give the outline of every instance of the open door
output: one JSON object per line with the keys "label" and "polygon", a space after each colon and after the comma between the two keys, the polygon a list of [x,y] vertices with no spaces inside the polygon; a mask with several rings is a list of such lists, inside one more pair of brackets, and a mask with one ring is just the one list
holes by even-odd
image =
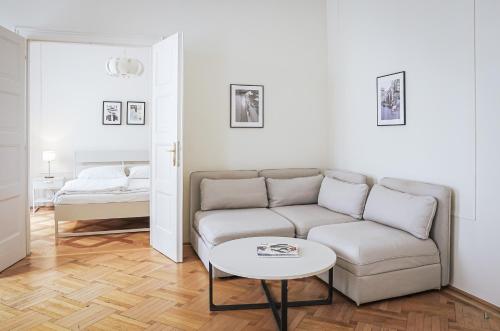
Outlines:
{"label": "open door", "polygon": [[27,224],[28,214],[27,191],[27,156],[26,93],[26,40],[18,35],[0,26],[0,165],[0,272],[26,256],[27,252]]}
{"label": "open door", "polygon": [[152,128],[152,154],[151,163],[152,171],[150,221],[151,246],[177,263],[182,261],[183,257],[182,250],[182,232],[183,228],[182,205],[182,146],[182,124],[183,62],[182,33],[177,33],[154,45],[152,49],[153,61]]}

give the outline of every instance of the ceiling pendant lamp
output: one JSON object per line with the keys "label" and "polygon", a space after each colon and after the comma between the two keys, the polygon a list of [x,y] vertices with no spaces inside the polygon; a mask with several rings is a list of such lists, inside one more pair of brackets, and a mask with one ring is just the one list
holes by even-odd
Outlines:
{"label": "ceiling pendant lamp", "polygon": [[124,57],[120,58],[119,57],[109,58],[106,64],[106,69],[108,74],[115,77],[129,78],[130,77],[139,76],[143,73],[144,69],[143,64],[139,60],[131,58]]}

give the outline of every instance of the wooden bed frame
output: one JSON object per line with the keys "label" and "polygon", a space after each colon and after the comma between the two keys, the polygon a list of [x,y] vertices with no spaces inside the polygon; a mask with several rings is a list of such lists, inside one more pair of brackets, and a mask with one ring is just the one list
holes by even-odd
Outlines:
{"label": "wooden bed frame", "polygon": [[[55,212],[54,216],[55,226],[55,238],[64,237],[111,234],[115,233],[138,232],[149,231],[149,227],[145,228],[115,230],[84,232],[79,232],[59,233],[59,222],[68,221],[103,220],[119,218],[126,218],[149,217],[150,213],[149,208],[149,201],[139,201],[137,202],[123,202],[101,203],[77,204],[54,204]],[[85,168],[102,165],[119,165],[130,166],[136,164],[140,164],[149,163],[149,152],[145,151],[81,151],[75,153],[75,163],[74,176],[76,177],[79,172]]]}

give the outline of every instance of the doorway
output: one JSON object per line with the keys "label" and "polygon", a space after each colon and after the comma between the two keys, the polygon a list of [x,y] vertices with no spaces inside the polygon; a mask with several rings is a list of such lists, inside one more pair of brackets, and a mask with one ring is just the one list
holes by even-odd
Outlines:
{"label": "doorway", "polygon": [[[19,165],[30,166],[25,178],[27,189],[22,196],[25,203],[19,204],[20,215],[13,221],[21,233],[24,227],[26,235],[26,249],[11,257],[0,256],[1,270],[27,254],[33,248],[33,254],[48,255],[59,249],[71,252],[80,249],[94,250],[105,247],[135,244],[142,247],[150,245],[177,262],[182,262],[182,40],[182,34],[176,34],[159,42],[147,45],[106,43],[112,37],[39,31],[21,28],[17,32],[28,39],[27,74],[27,94],[28,114],[22,104],[17,110],[26,114],[27,155],[18,157]],[[151,237],[146,233],[91,236],[67,238],[66,245],[60,245],[53,235],[58,230],[57,214],[49,206],[68,182],[79,177],[80,171],[77,167],[77,155],[100,152],[104,155],[113,155],[112,151],[128,155],[145,151],[151,164],[149,183],[152,188],[147,207],[151,217]],[[94,69],[85,66],[91,60],[95,61],[107,51],[121,49],[122,57],[143,55],[145,72],[143,84],[110,82],[110,77],[96,78]],[[112,212],[121,212],[123,217],[143,216],[143,209],[138,213],[136,201],[121,201],[117,208],[111,208]],[[108,160],[104,157],[96,161],[109,161],[127,169],[127,177],[133,167],[143,166],[139,160]],[[82,225],[77,223],[88,219],[76,219],[76,224],[69,225],[70,230],[97,227],[114,227],[110,216],[107,222]],[[97,210],[102,211],[101,205],[87,203],[76,209],[80,211],[86,206],[90,216]],[[2,33],[21,42],[22,38],[4,28]],[[112,110],[121,117],[109,120],[104,114]],[[107,109],[107,105],[114,107],[121,102],[123,109]],[[103,106],[96,109],[95,102],[100,97]],[[141,220],[132,220],[122,231],[128,233],[130,224]],[[96,70],[104,72],[106,61]],[[145,141],[147,149],[136,148]],[[146,123],[140,123],[142,110]],[[29,203],[34,216],[27,212]],[[59,214],[67,216],[69,211],[65,210]],[[91,160],[86,165],[86,169],[91,168]],[[49,235],[54,245],[50,245]],[[88,101],[93,98],[94,105]],[[89,39],[101,40],[96,42]]]}
{"label": "doorway", "polygon": [[[143,174],[140,179],[128,179],[129,172],[137,167],[148,165],[150,144],[150,118],[145,116],[151,103],[151,47],[119,46],[70,42],[28,41],[28,65],[30,161],[30,190],[32,255],[48,254],[62,250],[79,252],[136,243],[141,241],[148,242],[148,233],[132,233],[134,229],[149,229],[149,218],[136,216],[149,216],[148,211],[138,212],[149,204],[149,174]],[[141,74],[124,78],[110,75],[106,67],[110,59],[116,58],[134,59],[142,66]],[[112,207],[116,212],[120,208],[130,208],[129,212],[113,213]],[[114,173],[95,173],[98,169],[118,172]],[[139,117],[128,116],[138,113],[137,106],[141,107]],[[84,212],[90,206],[95,213]],[[119,235],[106,235],[114,232],[125,232]],[[88,234],[101,234],[89,239]],[[120,172],[124,182],[118,183]],[[129,193],[131,185],[135,190]]]}

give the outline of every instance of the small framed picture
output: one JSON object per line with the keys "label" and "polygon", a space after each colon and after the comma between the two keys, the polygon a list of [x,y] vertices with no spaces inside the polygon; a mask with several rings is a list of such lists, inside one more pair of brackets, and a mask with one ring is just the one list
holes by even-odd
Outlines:
{"label": "small framed picture", "polygon": [[385,126],[404,125],[406,124],[405,89],[405,72],[404,71],[377,77],[377,126]]}
{"label": "small framed picture", "polygon": [[145,102],[141,102],[129,101],[127,103],[127,124],[130,125],[144,125],[145,123]]}
{"label": "small framed picture", "polygon": [[121,114],[122,102],[116,101],[103,101],[103,111],[102,124],[105,125],[121,125]]}
{"label": "small framed picture", "polygon": [[230,128],[264,128],[264,85],[259,85],[230,84]]}

